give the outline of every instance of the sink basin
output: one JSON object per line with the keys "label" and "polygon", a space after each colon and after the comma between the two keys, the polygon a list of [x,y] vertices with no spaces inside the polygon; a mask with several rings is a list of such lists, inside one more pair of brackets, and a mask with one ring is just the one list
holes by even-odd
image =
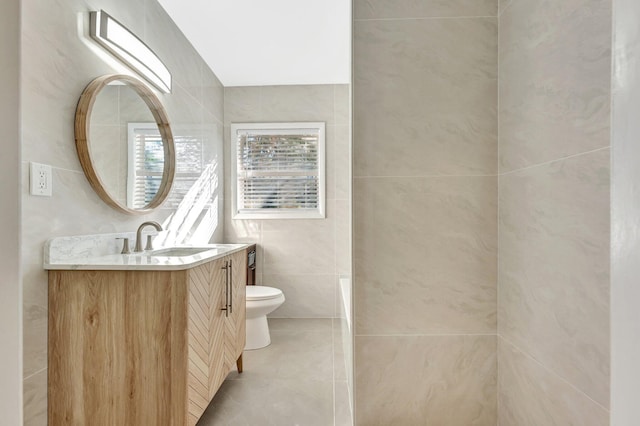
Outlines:
{"label": "sink basin", "polygon": [[170,248],[161,249],[145,253],[147,255],[151,256],[174,257],[178,257],[191,256],[207,251],[212,250],[212,247],[172,247]]}

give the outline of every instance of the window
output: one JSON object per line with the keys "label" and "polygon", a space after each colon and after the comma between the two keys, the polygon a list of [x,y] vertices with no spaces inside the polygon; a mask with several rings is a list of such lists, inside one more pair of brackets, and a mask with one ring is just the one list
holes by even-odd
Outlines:
{"label": "window", "polygon": [[247,123],[231,125],[232,176],[234,192],[232,200],[234,219],[250,218],[263,219],[291,218],[325,218],[325,123]]}
{"label": "window", "polygon": [[[131,208],[143,208],[155,197],[162,179],[164,163],[164,151],[163,142],[156,123],[152,122],[128,123],[128,129],[129,153],[127,187],[127,205]],[[173,187],[167,199],[163,204],[163,208],[176,209],[185,196],[201,176],[204,170],[203,149],[201,137],[189,136],[175,136],[174,141],[176,156],[176,166]]]}
{"label": "window", "polygon": [[129,153],[127,187],[127,204],[129,208],[136,209],[144,208],[155,196],[161,183],[164,170],[164,149],[163,142],[156,123],[128,123],[128,129]]}

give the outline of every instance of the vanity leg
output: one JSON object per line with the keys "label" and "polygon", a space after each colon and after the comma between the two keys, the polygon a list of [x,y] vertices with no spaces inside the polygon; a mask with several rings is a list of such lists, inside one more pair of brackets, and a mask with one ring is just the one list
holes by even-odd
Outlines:
{"label": "vanity leg", "polygon": [[242,354],[240,354],[240,356],[237,360],[236,362],[237,368],[238,373],[242,373],[243,371],[243,367]]}

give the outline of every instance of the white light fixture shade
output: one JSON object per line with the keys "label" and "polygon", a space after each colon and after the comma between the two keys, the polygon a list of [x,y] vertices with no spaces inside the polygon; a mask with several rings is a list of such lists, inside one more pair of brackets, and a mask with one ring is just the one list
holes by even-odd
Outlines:
{"label": "white light fixture shade", "polygon": [[90,12],[90,34],[93,39],[161,91],[170,94],[172,86],[172,77],[168,69],[153,51],[139,38],[107,13],[101,10]]}

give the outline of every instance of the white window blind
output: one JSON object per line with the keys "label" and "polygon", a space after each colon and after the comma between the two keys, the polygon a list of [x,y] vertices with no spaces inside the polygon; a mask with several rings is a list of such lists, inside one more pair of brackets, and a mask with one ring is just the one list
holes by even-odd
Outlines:
{"label": "white window blind", "polygon": [[127,188],[127,204],[130,208],[137,209],[144,208],[156,195],[162,179],[164,164],[164,153],[163,142],[155,123],[129,123],[128,127],[129,139],[129,154]]}
{"label": "white window blind", "polygon": [[[127,203],[130,208],[143,208],[155,197],[162,179],[164,163],[164,155],[163,142],[156,123],[128,123],[129,154],[127,188]],[[187,193],[201,176],[204,171],[204,158],[202,138],[193,136],[184,135],[182,136],[175,136],[174,141],[176,157],[176,168],[172,190],[163,204],[163,208],[176,209]]]}
{"label": "white window blind", "polygon": [[325,127],[324,123],[246,123],[231,125],[235,185],[234,204],[234,218],[324,218],[324,195],[325,175],[324,152],[325,144],[324,137]]}

